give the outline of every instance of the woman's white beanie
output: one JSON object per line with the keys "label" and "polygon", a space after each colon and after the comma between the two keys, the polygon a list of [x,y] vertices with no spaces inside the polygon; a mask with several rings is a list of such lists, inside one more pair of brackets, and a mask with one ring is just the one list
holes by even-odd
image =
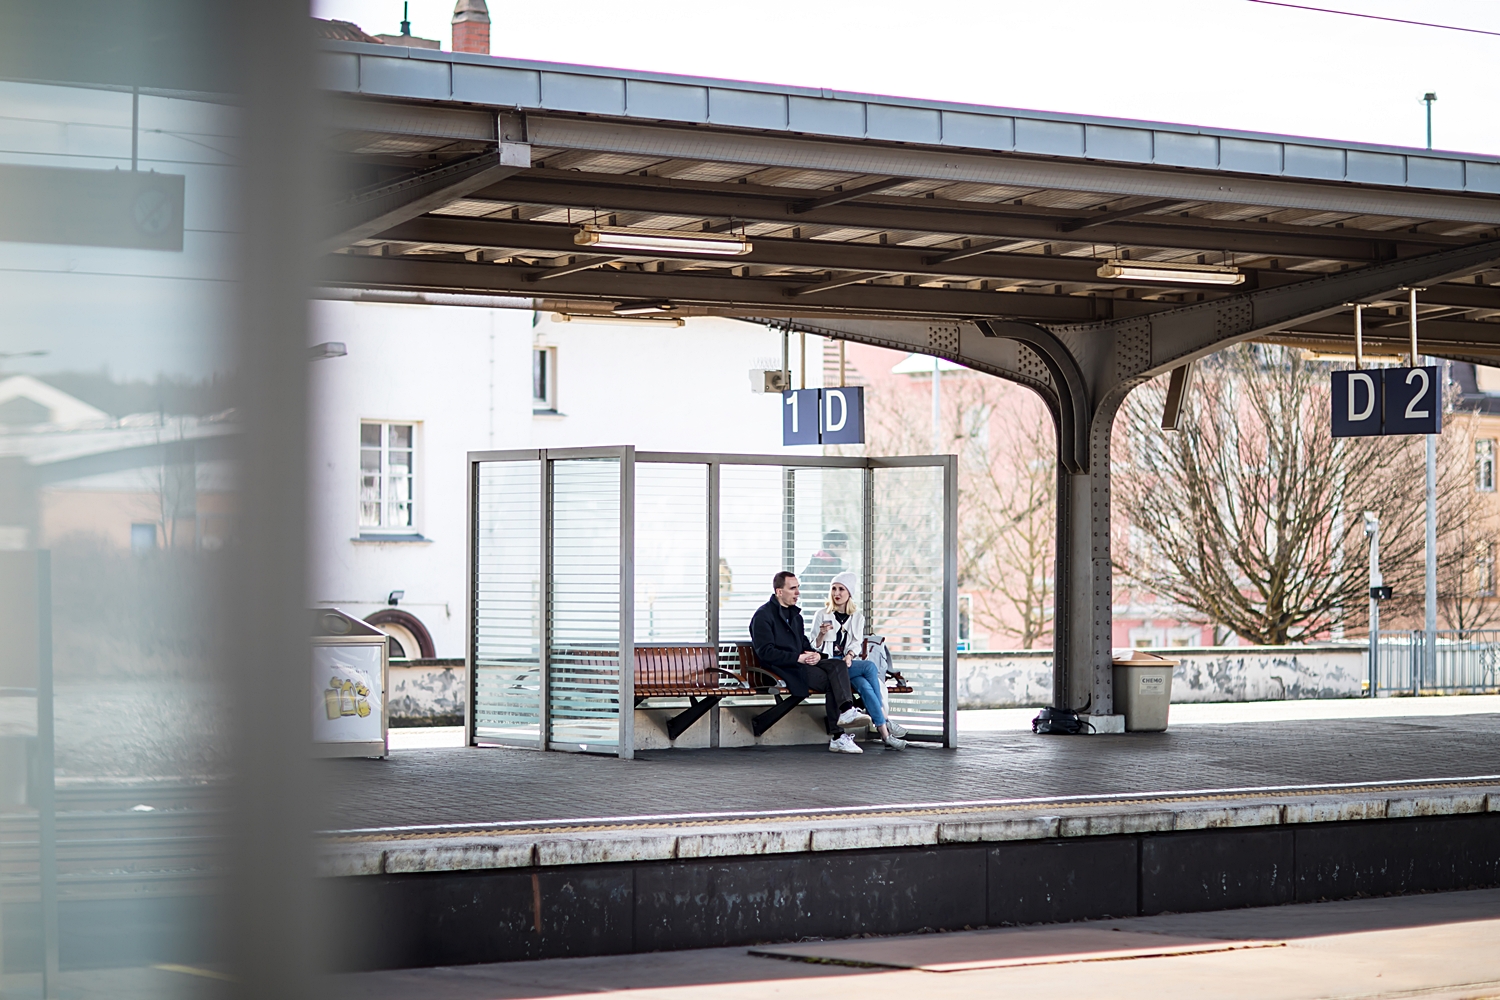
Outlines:
{"label": "woman's white beanie", "polygon": [[833,584],[842,584],[849,592],[852,600],[856,594],[857,590],[857,579],[855,574],[851,571],[844,571],[835,575],[830,582],[830,589]]}

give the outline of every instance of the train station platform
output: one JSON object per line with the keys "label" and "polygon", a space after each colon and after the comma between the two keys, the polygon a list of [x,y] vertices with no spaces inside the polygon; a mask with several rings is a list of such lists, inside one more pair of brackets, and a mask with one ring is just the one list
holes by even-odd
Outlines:
{"label": "train station platform", "polygon": [[349,939],[363,944],[348,968],[387,968],[719,946],[801,939],[1144,915],[1500,885],[1500,714],[1182,726],[1164,733],[1067,739],[1008,732],[966,736],[959,748],[870,749],[856,758],[809,746],[646,752],[634,759],[470,748],[396,752],[387,760],[319,761],[330,817],[319,843],[319,866],[346,912],[358,915]]}

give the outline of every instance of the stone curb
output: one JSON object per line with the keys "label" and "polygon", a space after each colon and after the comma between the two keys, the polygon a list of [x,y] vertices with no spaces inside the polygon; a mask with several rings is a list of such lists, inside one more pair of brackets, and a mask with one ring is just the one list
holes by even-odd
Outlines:
{"label": "stone curb", "polygon": [[953,816],[902,816],[805,820],[768,817],[745,822],[704,825],[542,833],[451,835],[354,840],[328,835],[318,847],[318,875],[329,877],[507,869],[632,862],[764,856],[779,854],[1137,834],[1462,815],[1500,811],[1500,791],[1443,791],[1429,795],[1355,796],[1256,802],[1223,806],[1185,803],[1136,802],[1102,807],[1096,803],[1073,809],[1053,802],[1032,811]]}

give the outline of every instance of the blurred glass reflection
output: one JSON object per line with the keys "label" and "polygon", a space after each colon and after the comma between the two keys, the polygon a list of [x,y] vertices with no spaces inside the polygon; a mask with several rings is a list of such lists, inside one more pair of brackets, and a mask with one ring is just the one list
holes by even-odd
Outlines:
{"label": "blurred glass reflection", "polygon": [[[230,32],[188,4],[54,5],[6,6],[0,49],[0,449],[0,962],[0,991],[11,996],[195,997],[221,993],[231,982],[225,945],[224,844],[234,684],[223,684],[226,587],[245,541],[240,490],[244,403],[234,344],[242,102],[233,96]],[[51,744],[45,717],[50,683],[53,704]]]}

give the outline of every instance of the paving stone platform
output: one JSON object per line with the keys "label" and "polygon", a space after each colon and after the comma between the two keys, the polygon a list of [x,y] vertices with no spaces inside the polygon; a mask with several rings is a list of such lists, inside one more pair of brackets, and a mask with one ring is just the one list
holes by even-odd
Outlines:
{"label": "paving stone platform", "polygon": [[566,826],[632,817],[702,817],[706,814],[816,812],[1014,799],[1153,795],[1389,782],[1438,782],[1500,775],[1500,715],[1191,726],[1159,733],[1079,737],[1039,737],[1026,733],[994,733],[968,737],[957,750],[915,745],[899,754],[869,743],[863,756],[831,754],[821,747],[772,747],[644,752],[631,762],[608,757],[491,748],[400,751],[385,760],[353,759],[318,761],[327,812],[323,824],[327,830],[411,832],[527,826]]}

